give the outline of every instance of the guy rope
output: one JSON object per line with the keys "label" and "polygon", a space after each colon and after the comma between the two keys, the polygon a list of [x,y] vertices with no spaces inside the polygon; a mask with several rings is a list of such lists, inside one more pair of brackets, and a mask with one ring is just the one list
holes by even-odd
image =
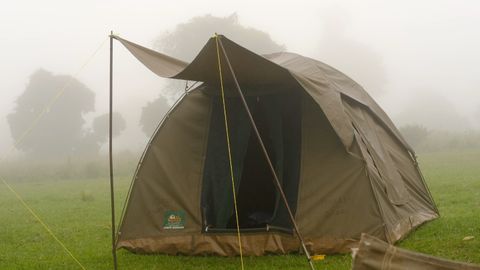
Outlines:
{"label": "guy rope", "polygon": [[241,236],[239,222],[238,209],[237,204],[235,182],[232,161],[231,149],[229,131],[227,113],[225,98],[223,80],[221,65],[219,45],[218,44],[219,40],[217,34],[215,34],[216,46],[220,83],[222,101],[224,117],[225,128],[228,153],[230,172],[232,187],[233,198],[236,223],[237,235],[239,247],[239,251],[241,264],[241,269],[244,270],[244,263],[243,258]]}
{"label": "guy rope", "polygon": [[[85,68],[104,45],[106,41],[106,38],[95,50],[89,57],[81,66],[77,71],[72,78],[68,80],[58,92],[52,97],[19,137],[15,139],[14,143],[12,145],[5,155],[0,158],[0,162],[5,160],[14,150],[33,130],[37,125],[42,118],[50,111],[50,109],[59,99],[65,92],[68,87],[72,82],[73,78],[75,77]],[[38,221],[47,232],[63,249],[72,260],[77,264],[79,268],[84,270],[86,269],[81,263],[67,247],[54,233],[49,227],[40,217],[26,202],[18,192],[0,175],[0,180],[32,216],[36,220]]]}

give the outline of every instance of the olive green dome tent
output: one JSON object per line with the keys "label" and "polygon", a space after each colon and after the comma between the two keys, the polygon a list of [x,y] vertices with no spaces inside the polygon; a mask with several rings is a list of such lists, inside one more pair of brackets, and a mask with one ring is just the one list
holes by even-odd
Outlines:
{"label": "olive green dome tent", "polygon": [[[295,220],[309,250],[324,253],[346,252],[358,243],[362,233],[367,233],[390,243],[396,242],[422,223],[438,217],[438,212],[417,164],[414,152],[385,113],[361,86],[345,75],[324,63],[292,53],[283,52],[260,56],[221,36],[223,45],[269,156]],[[152,71],[162,77],[202,82],[199,86],[186,92],[167,114],[152,137],[137,168],[127,199],[117,236],[116,247],[141,253],[238,255],[239,251],[223,111],[215,39],[211,38],[190,64],[156,52],[115,36],[130,52]],[[281,254],[300,250],[300,244],[293,232],[294,228],[278,191],[273,184],[272,176],[234,84],[234,78],[226,65],[221,65],[225,90],[233,173],[235,177],[235,190],[243,253],[247,255]]]}

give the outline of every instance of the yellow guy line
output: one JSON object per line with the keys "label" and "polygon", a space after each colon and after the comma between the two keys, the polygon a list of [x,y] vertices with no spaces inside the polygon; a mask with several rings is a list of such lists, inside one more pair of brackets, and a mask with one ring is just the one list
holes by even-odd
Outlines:
{"label": "yellow guy line", "polygon": [[[48,103],[44,107],[40,113],[39,113],[26,130],[22,133],[20,137],[16,139],[12,146],[4,156],[0,160],[1,162],[8,157],[13,151],[31,132],[36,126],[41,118],[49,111],[50,107],[54,105],[63,94],[67,88],[73,80],[87,65],[101,49],[108,39],[105,39],[97,49],[93,53],[87,60],[77,71],[64,85]],[[15,196],[22,204],[31,214],[44,228],[65,251],[78,265],[82,270],[87,270],[67,247],[63,243],[53,232],[48,226],[33,210],[13,188],[6,182],[4,178],[0,176],[0,178],[3,183]]]}
{"label": "yellow guy line", "polygon": [[1,181],[7,186],[7,187],[16,197],[23,205],[32,215],[44,228],[63,248],[68,255],[78,264],[81,269],[86,270],[86,269],[79,261],[63,243],[56,236],[50,229],[46,223],[34,212],[16,191],[5,181],[3,177],[0,176]]}
{"label": "yellow guy line", "polygon": [[243,259],[242,246],[240,230],[239,223],[238,211],[236,195],[234,175],[232,161],[230,141],[226,107],[224,91],[223,80],[221,66],[220,55],[218,41],[218,36],[216,33],[215,36],[217,54],[219,73],[221,90],[222,100],[224,115],[225,127],[228,152],[231,178],[234,206],[236,220],[237,234],[238,239],[239,249],[241,264],[241,269],[244,270],[244,263]]}

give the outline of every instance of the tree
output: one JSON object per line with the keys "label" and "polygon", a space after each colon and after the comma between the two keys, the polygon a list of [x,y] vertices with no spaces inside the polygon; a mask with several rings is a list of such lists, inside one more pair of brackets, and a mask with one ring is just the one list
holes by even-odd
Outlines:
{"label": "tree", "polygon": [[[81,142],[76,150],[76,153],[83,156],[92,156],[97,155],[102,145],[107,141],[109,130],[109,114],[104,114],[95,118],[92,123],[92,127],[89,131],[85,133]],[[116,137],[120,135],[122,131],[126,129],[126,122],[120,113],[114,112],[112,115],[112,120],[113,124],[112,129],[112,137]]]}
{"label": "tree", "polygon": [[458,133],[471,128],[470,124],[467,119],[458,112],[453,104],[449,99],[433,90],[423,89],[418,89],[403,108],[403,111],[396,115],[395,122],[399,125],[416,124],[421,125],[430,130],[456,132]]}
{"label": "tree", "polygon": [[425,141],[429,134],[429,131],[424,126],[416,124],[410,124],[400,127],[399,129],[401,133],[404,137],[407,142],[414,148],[418,146],[423,142]]}
{"label": "tree", "polygon": [[159,96],[157,99],[152,102],[148,102],[146,106],[142,108],[140,123],[143,131],[149,138],[153,134],[158,124],[162,118],[168,110],[168,105],[167,101],[163,96]]}
{"label": "tree", "polygon": [[285,46],[278,44],[272,40],[268,33],[249,27],[244,26],[239,23],[237,14],[235,13],[227,17],[217,17],[210,15],[206,15],[192,18],[188,22],[177,25],[173,32],[166,32],[157,39],[154,44],[155,48],[168,54],[185,61],[191,61],[210,37],[215,33],[224,34],[230,39],[249,49],[261,54],[276,52],[285,50]]}
{"label": "tree", "polygon": [[[192,18],[187,22],[177,25],[172,32],[165,32],[155,41],[154,45],[155,49],[177,58],[187,61],[192,61],[195,56],[210,37],[216,32],[220,34],[224,34],[229,38],[247,48],[261,54],[283,51],[285,47],[273,41],[268,33],[252,28],[241,25],[236,14],[233,14],[227,17],[217,17],[210,15],[206,15]],[[140,123],[144,132],[147,136],[151,136],[159,121],[168,109],[168,104],[165,98],[176,96],[185,89],[185,82],[171,82],[163,89],[162,94],[155,100],[149,103],[143,108]]]}
{"label": "tree", "polygon": [[[99,142],[106,142],[108,137],[109,129],[109,114],[104,114],[97,117],[93,120],[92,127],[93,133]],[[112,124],[113,122],[112,131],[112,136],[115,137],[120,135],[122,131],[126,129],[126,121],[119,112],[113,112],[112,117]]]}
{"label": "tree", "polygon": [[475,122],[477,128],[480,129],[480,105],[479,105],[474,113],[474,116],[476,120],[476,124]]}
{"label": "tree", "polygon": [[320,60],[344,73],[356,81],[365,88],[365,90],[374,96],[378,96],[386,91],[387,78],[382,57],[374,50],[367,45],[352,38],[348,37],[347,32],[349,17],[344,15],[348,13],[340,8],[331,7],[323,17],[323,26],[324,32],[318,50]]}
{"label": "tree", "polygon": [[13,112],[7,116],[12,136],[15,140],[21,138],[25,132],[35,120],[42,111],[45,105],[49,104],[50,100],[57,94],[59,90],[65,87],[63,95],[59,96],[57,102],[47,110],[27,136],[24,136],[20,144],[16,146],[18,150],[23,151],[32,157],[42,158],[65,157],[71,155],[83,137],[84,114],[94,111],[94,106],[95,94],[82,83],[73,77],[66,75],[55,75],[43,69],[40,69],[32,74],[25,90],[16,100],[16,106]]}

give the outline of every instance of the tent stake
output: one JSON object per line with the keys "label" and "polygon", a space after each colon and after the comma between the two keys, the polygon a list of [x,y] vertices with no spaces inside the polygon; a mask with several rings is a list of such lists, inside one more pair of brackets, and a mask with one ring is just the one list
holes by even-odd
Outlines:
{"label": "tent stake", "polygon": [[112,124],[113,102],[113,32],[112,30],[109,36],[110,42],[110,54],[109,77],[109,162],[110,180],[111,214],[111,227],[112,246],[113,266],[114,270],[117,270],[116,242],[115,223],[115,217],[114,194],[114,186],[113,167],[112,144]]}
{"label": "tent stake", "polygon": [[234,81],[235,85],[244,107],[248,115],[250,122],[258,140],[264,155],[272,173],[276,187],[280,194],[285,206],[287,210],[295,232],[301,243],[302,248],[306,256],[309,263],[311,269],[315,270],[314,263],[313,265],[312,259],[307,249],[302,235],[299,230],[285,194],[279,180],[270,158],[263,141],[254,120],[244,96],[232,67],[221,40],[222,36],[218,36],[218,41],[221,48]]}

